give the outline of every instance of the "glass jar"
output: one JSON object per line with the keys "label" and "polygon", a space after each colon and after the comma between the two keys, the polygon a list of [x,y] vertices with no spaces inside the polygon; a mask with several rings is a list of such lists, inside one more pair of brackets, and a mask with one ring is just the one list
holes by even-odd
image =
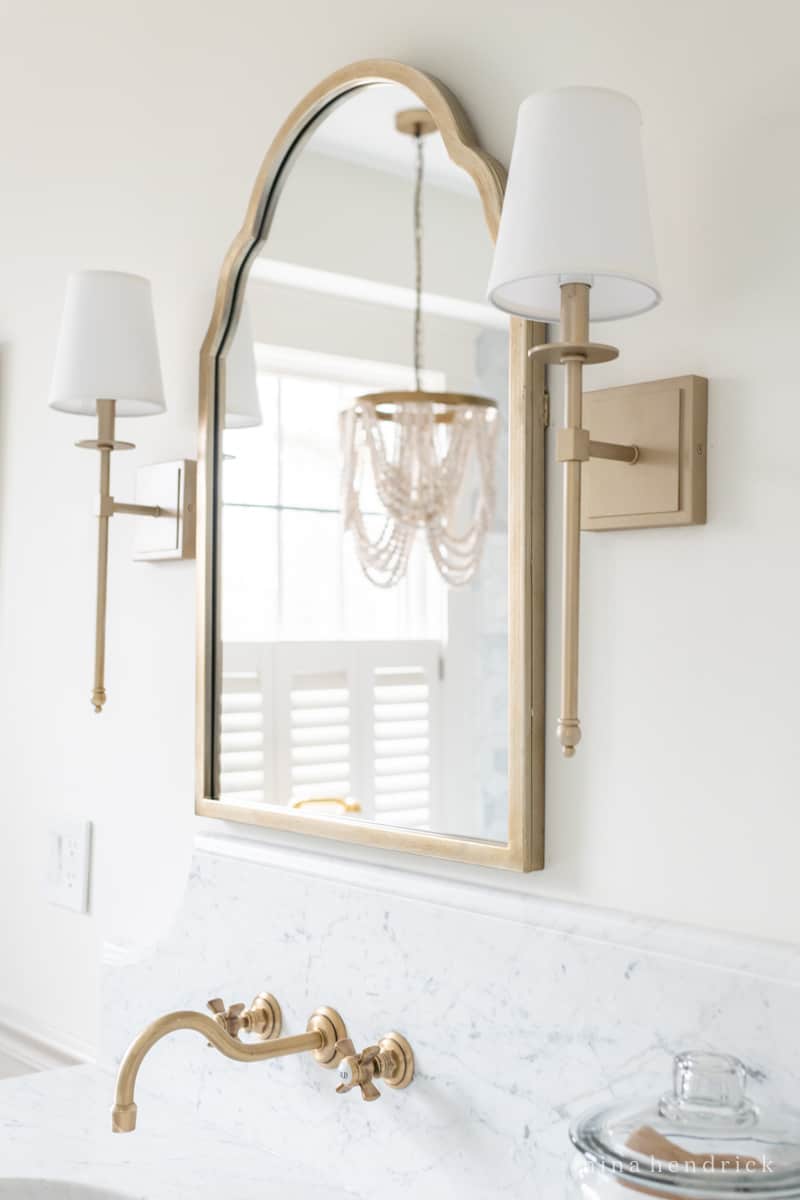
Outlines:
{"label": "glass jar", "polygon": [[569,1196],[575,1200],[631,1200],[632,1192],[647,1196],[726,1200],[740,1200],[743,1196],[781,1200],[800,1197],[800,1116],[787,1112],[773,1112],[755,1105],[747,1095],[748,1070],[737,1058],[704,1052],[678,1054],[674,1061],[673,1089],[653,1103],[630,1102],[594,1110],[575,1123],[569,1133],[578,1153],[571,1164]]}

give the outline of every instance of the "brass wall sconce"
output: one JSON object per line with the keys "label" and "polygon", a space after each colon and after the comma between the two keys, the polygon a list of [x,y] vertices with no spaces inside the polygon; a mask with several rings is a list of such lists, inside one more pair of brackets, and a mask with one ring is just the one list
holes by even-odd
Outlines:
{"label": "brass wall sconce", "polygon": [[596,88],[569,88],[529,96],[520,109],[506,193],[489,286],[489,298],[498,308],[525,319],[561,323],[561,341],[534,347],[529,354],[546,363],[561,363],[566,369],[564,428],[557,433],[557,458],[563,465],[562,699],[557,731],[564,756],[573,756],[581,735],[578,707],[580,531],[704,523],[706,518],[706,463],[707,381],[694,375],[583,396],[582,367],[615,359],[616,347],[590,341],[589,318],[609,321],[642,313],[660,303],[643,161],[638,107],[628,96]]}
{"label": "brass wall sconce", "polygon": [[69,278],[51,390],[50,406],[58,410],[97,418],[97,437],[77,442],[78,447],[96,450],[100,456],[100,485],[96,508],[98,531],[94,681],[90,700],[96,713],[101,711],[106,701],[105,676],[107,584],[110,517],[130,514],[147,520],[138,542],[135,557],[144,560],[194,558],[195,498],[195,463],[184,461],[143,468],[137,480],[137,503],[115,501],[110,489],[111,452],[133,449],[134,443],[116,440],[116,418],[149,416],[164,412],[165,407],[149,280],[138,276],[108,271],[80,271]]}

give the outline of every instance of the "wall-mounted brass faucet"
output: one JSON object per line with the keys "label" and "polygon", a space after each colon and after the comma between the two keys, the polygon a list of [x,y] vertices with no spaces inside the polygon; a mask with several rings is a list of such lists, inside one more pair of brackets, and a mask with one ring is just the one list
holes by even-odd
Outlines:
{"label": "wall-mounted brass faucet", "polygon": [[[137,1107],[134,1101],[134,1090],[139,1069],[146,1054],[162,1038],[178,1030],[191,1029],[206,1037],[208,1043],[229,1058],[243,1062],[255,1062],[309,1051],[321,1066],[331,1069],[337,1065],[341,1056],[336,1048],[337,1042],[347,1037],[345,1023],[336,1011],[326,1007],[318,1008],[309,1019],[306,1034],[280,1038],[281,1012],[277,1001],[270,993],[260,993],[248,1010],[238,1004],[227,1008],[220,999],[208,1002],[214,1017],[193,1011],[178,1011],[161,1016],[144,1029],[130,1046],[119,1068],[112,1114],[112,1131],[129,1132],[136,1128]],[[255,1033],[261,1040],[246,1043],[239,1040],[239,1031]]]}
{"label": "wall-mounted brass faucet", "polygon": [[[112,1118],[112,1132],[130,1132],[136,1128],[137,1113],[134,1092],[139,1069],[146,1054],[162,1038],[177,1030],[191,1029],[204,1036],[209,1044],[231,1059],[243,1062],[254,1062],[309,1052],[323,1068],[339,1067],[341,1083],[337,1091],[344,1093],[359,1085],[365,1100],[375,1100],[380,1095],[372,1080],[379,1077],[391,1088],[406,1088],[414,1077],[414,1057],[408,1042],[398,1033],[389,1034],[375,1046],[357,1054],[340,1015],[333,1008],[321,1007],[312,1012],[304,1034],[280,1038],[282,1019],[279,1003],[270,993],[261,992],[247,1009],[241,1002],[228,1007],[219,998],[207,1002],[212,1016],[193,1011],[177,1011],[158,1018],[142,1031],[126,1052],[118,1072]],[[241,1031],[256,1036],[259,1041],[243,1042],[238,1039]]]}

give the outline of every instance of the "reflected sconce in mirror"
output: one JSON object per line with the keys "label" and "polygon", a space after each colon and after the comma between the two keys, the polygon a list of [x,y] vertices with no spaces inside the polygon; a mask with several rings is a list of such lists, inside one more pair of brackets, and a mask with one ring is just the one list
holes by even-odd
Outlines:
{"label": "reflected sconce in mirror", "polygon": [[115,418],[152,416],[166,411],[163,390],[150,283],[140,276],[110,271],[79,271],[69,277],[50,395],[51,408],[81,416],[97,416],[97,437],[77,442],[78,447],[96,450],[100,455],[100,488],[97,502],[98,536],[94,683],[90,700],[96,713],[105,705],[105,646],[109,520],[118,513],[146,518],[146,528],[137,542],[136,559],[194,558],[195,466],[193,462],[164,463],[140,469],[137,479],[137,503],[119,503],[110,492],[110,459],[112,451],[134,449],[133,443],[116,440]]}
{"label": "reflected sconce in mirror", "polygon": [[589,320],[610,320],[642,314],[660,302],[641,141],[639,108],[628,96],[602,89],[578,87],[531,95],[520,108],[506,193],[489,286],[489,298],[499,309],[528,320],[561,323],[560,341],[532,347],[531,357],[566,366],[565,427],[557,432],[557,458],[563,465],[562,699],[557,731],[564,756],[573,756],[581,735],[578,707],[580,529],[601,530],[704,523],[706,518],[706,470],[707,381],[695,375],[583,394],[583,366],[611,361],[619,355],[615,347],[590,341]]}
{"label": "reflected sconce in mirror", "polygon": [[[396,113],[395,131],[414,138],[416,160],[413,211],[415,258],[415,296],[413,356],[414,390],[364,394],[341,416],[343,463],[342,500],[345,529],[353,534],[358,561],[366,578],[380,588],[394,587],[405,576],[416,533],[423,531],[434,563],[444,582],[453,587],[471,582],[479,566],[485,540],[494,515],[497,404],[481,396],[424,390],[422,351],[422,205],[424,170],[424,138],[438,131],[434,119],[425,108],[412,108]],[[464,495],[467,476],[473,458],[475,469],[475,496],[470,517],[457,529],[457,510]],[[382,507],[382,520],[377,535],[369,528],[370,482]]]}
{"label": "reflected sconce in mirror", "polygon": [[263,421],[259,397],[252,325],[248,306],[242,303],[237,328],[230,348],[226,356],[224,377],[225,387],[225,428],[247,428],[259,426]]}

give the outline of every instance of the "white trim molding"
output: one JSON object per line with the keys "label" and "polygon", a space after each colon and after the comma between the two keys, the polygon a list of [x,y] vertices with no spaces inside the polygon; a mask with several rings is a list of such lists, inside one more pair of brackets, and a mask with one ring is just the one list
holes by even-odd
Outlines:
{"label": "white trim molding", "polygon": [[[261,257],[254,262],[249,275],[249,282],[275,285],[413,312],[416,302],[416,295],[413,288],[376,281],[359,276],[333,272],[289,262]],[[488,304],[435,293],[422,292],[422,307],[425,315],[448,318],[487,328],[508,331],[509,316]]]}
{"label": "white trim molding", "polygon": [[0,1053],[23,1066],[36,1071],[66,1067],[94,1061],[95,1055],[94,1049],[89,1044],[48,1026],[31,1027],[25,1014],[11,1007],[0,1004]]}

